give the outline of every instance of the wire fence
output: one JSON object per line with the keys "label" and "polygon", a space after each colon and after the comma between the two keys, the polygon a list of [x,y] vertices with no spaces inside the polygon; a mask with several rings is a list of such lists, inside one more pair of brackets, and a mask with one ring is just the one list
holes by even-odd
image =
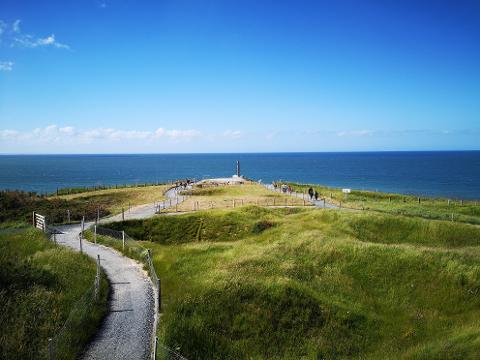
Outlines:
{"label": "wire fence", "polygon": [[163,345],[158,342],[158,338],[156,336],[155,341],[154,353],[152,358],[155,360],[188,360],[178,352],[167,347]]}
{"label": "wire fence", "polygon": [[[52,337],[48,339],[48,345],[46,358],[50,360],[58,360],[71,358],[73,353],[81,350],[82,343],[79,339],[78,332],[87,326],[92,313],[98,302],[100,296],[101,280],[103,272],[100,265],[100,256],[97,254],[96,267],[96,273],[92,284],[75,303],[62,327],[58,329]],[[62,233],[57,229],[48,225],[45,218],[44,232],[50,240],[57,244],[57,235]],[[36,227],[35,221],[33,226]]]}
{"label": "wire fence", "polygon": [[[137,241],[131,237],[124,231],[120,231],[96,225],[94,225],[93,228],[94,241],[97,242],[97,235],[107,237],[116,241],[122,241],[121,248],[123,253],[132,258],[142,261],[145,265],[151,279],[156,295],[155,303],[159,314],[162,308],[162,301],[161,280],[156,271],[153,261],[152,251],[144,247]],[[157,337],[151,339],[151,347],[152,349],[151,356],[153,360],[162,359],[186,359],[174,351],[158,344]],[[120,245],[118,242],[117,246],[119,249]],[[170,352],[167,354],[167,348]],[[161,351],[157,351],[159,347]]]}
{"label": "wire fence", "polygon": [[78,340],[78,332],[86,326],[94,308],[99,300],[101,272],[98,266],[97,270],[97,274],[92,285],[75,304],[63,326],[57,331],[53,337],[48,339],[48,360],[57,360],[71,358],[72,350],[76,348],[80,352],[82,344]]}

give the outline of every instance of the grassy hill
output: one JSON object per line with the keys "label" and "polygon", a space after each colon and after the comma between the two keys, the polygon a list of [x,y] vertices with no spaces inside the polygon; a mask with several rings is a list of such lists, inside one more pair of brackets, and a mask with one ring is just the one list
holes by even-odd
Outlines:
{"label": "grassy hill", "polygon": [[426,218],[440,220],[450,220],[480,225],[480,201],[439,198],[421,197],[410,195],[396,194],[368,191],[354,190],[346,197],[339,188],[333,188],[312,184],[302,185],[290,183],[293,189],[299,192],[306,192],[311,187],[319,192],[320,198],[326,198],[328,202],[347,208],[363,210],[371,210],[385,213]]}
{"label": "grassy hill", "polygon": [[265,206],[295,206],[312,205],[308,202],[305,202],[301,199],[295,198],[288,195],[273,192],[254,182],[248,181],[241,185],[224,185],[204,187],[196,187],[193,189],[182,192],[189,195],[187,200],[175,207],[165,209],[163,212],[185,211],[230,208],[250,205]]}
{"label": "grassy hill", "polygon": [[47,359],[48,338],[56,336],[57,352],[57,359],[75,359],[99,325],[107,308],[108,286],[106,278],[102,275],[100,298],[97,303],[93,303],[93,283],[96,271],[96,264],[86,256],[55,245],[47,239],[43,233],[33,229],[14,231],[0,232],[0,327],[0,359]]}
{"label": "grassy hill", "polygon": [[162,281],[164,300],[164,314],[157,333],[168,347],[177,349],[188,358],[202,359],[225,358],[252,359],[302,358],[309,359],[476,359],[480,350],[480,247],[480,228],[472,225],[376,213],[294,208],[268,209],[251,206],[233,210],[213,210],[178,216],[166,216],[140,221],[127,221],[111,225],[145,241],[141,244],[153,249],[154,261]]}
{"label": "grassy hill", "polygon": [[35,211],[47,216],[48,223],[63,223],[67,222],[67,210],[70,210],[70,217],[71,221],[80,221],[83,215],[88,220],[92,220],[96,218],[98,210],[101,218],[111,214],[120,213],[123,207],[126,211],[129,206],[139,205],[164,199],[163,193],[168,189],[168,185],[160,185],[158,186],[133,187],[105,189],[66,195],[45,197],[32,193],[17,191],[0,191],[0,222],[4,223],[3,227],[10,227],[16,223],[31,223],[32,212]]}

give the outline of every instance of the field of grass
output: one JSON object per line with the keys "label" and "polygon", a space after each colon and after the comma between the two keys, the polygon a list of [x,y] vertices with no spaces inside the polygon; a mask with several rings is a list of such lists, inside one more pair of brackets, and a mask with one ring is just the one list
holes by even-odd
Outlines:
{"label": "field of grass", "polygon": [[57,195],[55,196],[64,195],[78,194],[82,193],[99,191],[112,189],[120,189],[144,187],[156,186],[163,185],[158,182],[156,183],[129,184],[104,185],[96,185],[89,187],[83,186],[85,187],[72,187],[58,188],[57,191],[49,195]]}
{"label": "field of grass", "polygon": [[452,220],[452,214],[454,221],[476,224],[480,224],[480,202],[474,201],[448,200],[450,199],[420,197],[419,203],[419,197],[410,195],[392,194],[378,192],[354,190],[346,197],[340,189],[327,187],[318,185],[302,185],[290,183],[293,189],[299,192],[305,192],[311,187],[318,191],[321,198],[325,197],[327,201],[346,208],[369,210],[393,214],[421,217],[429,219],[444,220]]}
{"label": "field of grass", "polygon": [[53,198],[57,198],[69,201],[80,201],[101,204],[109,213],[114,214],[120,213],[123,207],[126,211],[131,206],[141,205],[151,203],[158,201],[164,200],[164,193],[171,185],[154,185],[156,186],[136,187],[131,187],[116,189],[112,189],[98,190],[94,192],[73,194],[69,195],[64,195]]}
{"label": "field of grass", "polygon": [[34,211],[47,216],[47,221],[51,224],[67,223],[68,218],[68,209],[70,212],[70,220],[73,222],[79,222],[84,215],[87,220],[92,220],[96,218],[98,210],[101,218],[102,217],[112,214],[120,213],[123,207],[126,211],[131,206],[139,205],[165,199],[163,193],[168,189],[168,185],[158,185],[160,186],[132,187],[117,189],[109,189],[86,192],[68,195],[45,197],[30,193],[18,191],[4,191],[0,192],[0,222],[22,223],[31,223],[32,213]]}
{"label": "field of grass", "polygon": [[153,250],[155,267],[162,280],[164,313],[158,331],[161,342],[192,359],[236,358],[241,359],[341,359],[351,358],[374,359],[477,359],[480,352],[480,229],[473,225],[385,214],[302,208],[283,208],[277,209],[249,206],[237,209],[203,211],[179,216],[164,216],[142,221],[127,221],[110,225],[140,239],[142,245]]}
{"label": "field of grass", "polygon": [[96,271],[96,264],[88,257],[54,244],[47,239],[44,234],[34,229],[0,233],[0,327],[0,359],[47,359],[48,338],[55,338],[57,359],[75,359],[95,332],[107,310],[108,282],[102,272],[101,289],[98,303],[93,300],[93,283]]}
{"label": "field of grass", "polygon": [[[275,193],[256,183],[250,182],[240,185],[233,185],[201,188],[197,188],[184,192],[190,195],[188,199],[177,206],[177,211],[187,211],[213,209],[221,209],[245,206],[249,205],[266,206],[304,206],[303,200],[291,197],[283,194]],[[162,212],[174,212],[176,207],[172,207]],[[312,204],[305,202],[306,207]]]}

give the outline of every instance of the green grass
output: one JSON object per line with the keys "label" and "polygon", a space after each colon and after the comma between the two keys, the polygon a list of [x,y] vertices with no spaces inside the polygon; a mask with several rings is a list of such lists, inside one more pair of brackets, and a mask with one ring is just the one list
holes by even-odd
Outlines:
{"label": "green grass", "polygon": [[95,220],[98,211],[101,218],[112,214],[120,213],[122,208],[126,210],[131,206],[140,205],[164,199],[163,195],[168,186],[166,185],[158,186],[136,187],[131,187],[115,189],[104,189],[91,192],[76,193],[69,195],[45,197],[36,194],[19,191],[0,191],[0,222],[21,222],[32,223],[32,211],[35,211],[46,216],[48,224],[57,224],[66,223],[68,219],[67,211],[70,210],[70,220],[73,222],[79,222],[84,215],[86,220]]}
{"label": "green grass", "polygon": [[254,205],[261,206],[309,206],[312,204],[301,199],[292,197],[284,194],[275,193],[256,183],[252,182],[247,182],[240,185],[226,185],[203,187],[196,187],[192,190],[185,191],[184,193],[190,195],[187,199],[176,207],[174,206],[163,211],[164,212],[186,211],[199,210],[233,208],[235,202],[235,207]]}
{"label": "green grass", "polygon": [[95,332],[107,310],[108,284],[106,277],[102,274],[100,298],[98,302],[94,303],[92,286],[96,271],[96,265],[90,258],[54,244],[47,239],[43,233],[33,229],[10,233],[0,233],[0,310],[1,331],[0,336],[0,359],[46,359],[48,338],[54,338],[57,349],[57,359],[75,359]]}
{"label": "green grass", "polygon": [[347,208],[363,210],[371,210],[385,213],[417,217],[440,220],[451,220],[453,214],[453,220],[457,222],[462,222],[480,225],[480,203],[477,201],[471,201],[451,200],[440,198],[436,198],[420,197],[420,204],[417,196],[384,193],[378,192],[354,190],[346,197],[340,189],[311,184],[303,185],[290,183],[293,189],[299,192],[305,192],[311,187],[319,192],[321,198],[325,198],[330,202],[343,207]]}
{"label": "green grass", "polygon": [[186,358],[205,359],[237,358],[242,359],[345,359],[350,358],[373,359],[477,359],[480,352],[480,228],[471,225],[375,213],[304,209],[272,209],[246,207],[233,210],[214,210],[179,216],[164,216],[142,221],[127,221],[111,225],[143,240],[140,244],[153,250],[155,267],[162,280],[164,313],[158,329],[159,338],[168,347],[179,350]]}

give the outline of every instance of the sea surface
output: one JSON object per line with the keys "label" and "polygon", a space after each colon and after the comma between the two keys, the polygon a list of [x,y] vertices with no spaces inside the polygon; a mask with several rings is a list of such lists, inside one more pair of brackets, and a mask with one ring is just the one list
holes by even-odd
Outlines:
{"label": "sea surface", "polygon": [[205,178],[230,176],[234,174],[236,160],[240,161],[242,174],[249,178],[266,182],[277,180],[286,180],[303,183],[315,183],[336,187],[441,197],[472,199],[480,199],[480,151],[454,151],[450,152],[360,152],[338,153],[269,153],[219,154],[129,154],[107,155],[0,155],[0,189],[20,189],[42,193],[53,192],[60,187],[78,187],[99,185],[130,184],[150,182],[163,182],[183,178]]}

